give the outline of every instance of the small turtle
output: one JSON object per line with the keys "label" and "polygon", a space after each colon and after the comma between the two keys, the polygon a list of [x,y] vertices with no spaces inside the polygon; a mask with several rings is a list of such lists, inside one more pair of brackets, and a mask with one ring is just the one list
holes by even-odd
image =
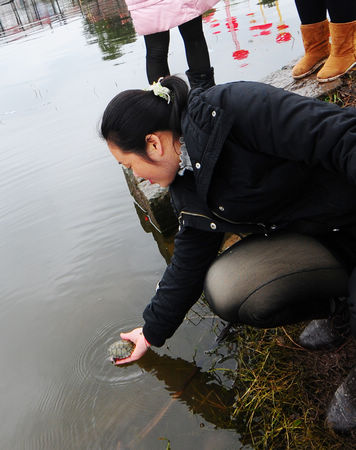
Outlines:
{"label": "small turtle", "polygon": [[127,340],[121,340],[115,342],[109,346],[108,351],[109,356],[110,356],[117,359],[123,359],[129,357],[133,351],[135,347],[135,346],[131,341]]}

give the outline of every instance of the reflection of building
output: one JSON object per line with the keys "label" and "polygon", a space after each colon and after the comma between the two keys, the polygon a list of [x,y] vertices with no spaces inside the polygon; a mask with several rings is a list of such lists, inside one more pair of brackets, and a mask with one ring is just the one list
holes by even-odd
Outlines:
{"label": "reflection of building", "polygon": [[9,0],[1,2],[0,0],[0,35],[11,36],[16,35],[29,29],[48,26],[52,26],[53,21],[61,23],[65,23],[65,15],[74,10],[78,11],[80,7],[71,4],[64,7],[60,5],[58,0],[41,1],[35,0]]}
{"label": "reflection of building", "polygon": [[113,16],[120,17],[123,23],[131,20],[130,15],[124,0],[91,0],[87,1],[79,0],[81,8],[83,13],[89,21],[95,22],[96,20],[107,19],[113,17]]}
{"label": "reflection of building", "polygon": [[104,59],[115,59],[121,56],[121,48],[124,44],[134,42],[136,35],[126,4],[124,0],[95,0],[91,1],[81,0],[47,0],[0,0],[0,36],[19,38],[26,34],[26,30],[66,23],[66,17],[81,14],[85,20],[85,33],[89,43],[97,43],[104,54]]}

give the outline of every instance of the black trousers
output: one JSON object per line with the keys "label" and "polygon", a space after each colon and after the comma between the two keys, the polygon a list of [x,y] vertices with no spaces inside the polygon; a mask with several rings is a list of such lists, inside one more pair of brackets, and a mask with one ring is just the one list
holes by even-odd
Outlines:
{"label": "black trousers", "polygon": [[[202,17],[200,16],[179,26],[179,30],[184,42],[185,49],[188,66],[192,72],[205,73],[209,71],[210,67],[210,59],[206,42],[202,26]],[[170,35],[170,31],[165,31],[144,36],[146,47],[146,71],[148,80],[150,84],[162,77],[170,74],[168,63],[168,54]]]}
{"label": "black trousers", "polygon": [[244,324],[262,328],[268,328],[285,325],[307,320],[328,318],[332,312],[333,306],[332,297],[349,297],[352,329],[356,338],[356,269],[353,272],[354,256],[349,255],[346,263],[341,257],[345,250],[339,250],[339,245],[332,236],[326,236],[332,247],[327,247],[322,240],[299,233],[279,232],[267,238],[259,235],[251,235],[234,245],[217,258],[207,273],[204,289],[205,295],[214,312],[227,322]]}
{"label": "black trousers", "polygon": [[356,0],[295,0],[296,5],[302,25],[315,23],[323,21],[327,18],[327,13],[328,11],[331,22],[336,23],[341,23],[350,22],[356,19]]}

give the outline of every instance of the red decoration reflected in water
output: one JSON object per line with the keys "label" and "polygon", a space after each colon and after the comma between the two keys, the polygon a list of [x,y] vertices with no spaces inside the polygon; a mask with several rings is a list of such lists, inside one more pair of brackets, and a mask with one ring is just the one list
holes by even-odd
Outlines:
{"label": "red decoration reflected in water", "polygon": [[289,26],[285,24],[280,24],[282,25],[278,25],[277,28],[279,30],[281,30],[289,28]]}
{"label": "red decoration reflected in water", "polygon": [[216,9],[212,9],[208,11],[203,15],[202,20],[204,21],[202,22],[208,23],[210,22],[214,15],[216,11]]}
{"label": "red decoration reflected in water", "polygon": [[238,28],[238,23],[236,17],[232,17],[226,21],[226,25],[229,31],[229,32],[234,31],[236,31]]}
{"label": "red decoration reflected in water", "polygon": [[[238,60],[242,60],[247,58],[249,54],[248,50],[241,49],[240,46],[237,36],[238,23],[236,17],[231,16],[230,3],[228,0],[225,0],[225,9],[227,21],[226,19],[226,25],[228,29],[231,33],[232,39],[236,49],[232,54],[233,59]],[[247,64],[243,65],[246,66]]]}
{"label": "red decoration reflected in water", "polygon": [[[247,50],[238,50],[234,52],[233,53],[233,58],[237,60],[247,59],[246,58],[248,57],[249,53],[249,51]],[[243,65],[246,66],[246,65],[247,64]]]}
{"label": "red decoration reflected in water", "polygon": [[251,31],[256,30],[267,30],[272,27],[272,23],[265,23],[267,24],[257,25],[251,26],[250,29]]}
{"label": "red decoration reflected in water", "polygon": [[288,32],[281,32],[283,33],[279,33],[276,38],[276,42],[279,43],[286,42],[290,41],[292,37],[290,33]]}

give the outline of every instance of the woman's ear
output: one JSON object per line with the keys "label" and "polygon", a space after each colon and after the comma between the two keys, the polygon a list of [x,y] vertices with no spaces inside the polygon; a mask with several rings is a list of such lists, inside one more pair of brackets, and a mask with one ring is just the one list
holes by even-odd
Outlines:
{"label": "woman's ear", "polygon": [[155,160],[159,160],[163,154],[163,148],[162,143],[160,138],[157,134],[153,133],[152,134],[146,135],[145,139],[146,143],[146,153],[149,158],[155,161]]}

